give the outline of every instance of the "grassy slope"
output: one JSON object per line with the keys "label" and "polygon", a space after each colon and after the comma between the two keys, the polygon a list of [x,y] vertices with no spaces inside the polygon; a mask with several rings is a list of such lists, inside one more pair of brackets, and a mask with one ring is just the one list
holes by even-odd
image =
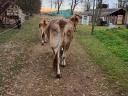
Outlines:
{"label": "grassy slope", "polygon": [[[97,33],[100,31],[95,31],[98,32],[93,35],[95,36],[90,35],[89,28],[90,30],[90,27],[80,26],[77,31],[78,35],[78,40],[79,38],[80,42],[88,53],[89,54],[91,55],[94,60],[95,58],[96,64],[98,64],[100,66],[103,71],[107,76],[109,78],[107,78],[109,82],[110,83],[112,88],[114,88],[117,94],[122,95],[124,92],[126,95],[127,96],[128,94],[128,74],[127,76],[128,71],[128,67],[127,62],[123,62],[125,61],[119,56],[113,52],[114,49],[112,47],[115,42],[117,42],[117,47],[119,42],[121,47],[122,46],[127,49],[128,49],[125,45],[126,44],[125,40],[121,39],[117,36],[115,36],[115,38],[112,36],[113,34],[111,36],[109,35],[102,35],[105,34],[111,34],[109,33]],[[108,45],[109,44],[110,44],[112,41],[111,40],[110,37],[116,39],[111,46],[111,50]],[[117,50],[124,54],[123,56],[126,54],[124,53],[123,53],[121,49],[119,49]],[[103,28],[98,28],[96,29],[100,30]],[[117,40],[117,37],[120,42],[116,41]],[[110,43],[107,43],[107,45],[106,46],[106,42],[108,42]]]}
{"label": "grassy slope", "polygon": [[[25,63],[25,59],[28,58],[24,56],[26,56],[28,47],[32,46],[34,43],[35,45],[38,40],[39,40],[38,35],[39,31],[38,33],[38,27],[39,18],[38,16],[34,16],[34,17],[27,21],[25,23],[22,27],[21,30],[17,29],[14,29],[8,32],[1,35],[0,36],[0,66],[1,66],[0,69],[0,95],[2,94],[3,90],[5,84],[9,84],[10,81],[8,81],[14,77],[14,75],[15,75],[20,71]],[[37,26],[35,26],[36,24]]]}

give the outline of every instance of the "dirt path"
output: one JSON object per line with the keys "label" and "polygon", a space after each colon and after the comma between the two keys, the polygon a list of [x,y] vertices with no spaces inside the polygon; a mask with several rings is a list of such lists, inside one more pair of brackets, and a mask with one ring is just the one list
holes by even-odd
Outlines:
{"label": "dirt path", "polygon": [[53,57],[52,52],[48,45],[42,47],[39,42],[39,44],[35,45],[29,49],[29,58],[26,62],[26,65],[22,70],[8,86],[6,89],[5,94],[4,96],[112,96],[112,95],[111,91],[107,88],[104,82],[103,82],[105,78],[104,77],[96,66],[94,61],[90,60],[88,55],[87,54],[83,49],[79,43],[78,44],[77,40],[73,40],[72,44],[69,51],[69,55],[67,61],[68,64],[65,68],[61,68],[62,72],[62,77],[59,81],[59,79],[55,79],[55,75],[53,73],[52,67],[52,63]]}

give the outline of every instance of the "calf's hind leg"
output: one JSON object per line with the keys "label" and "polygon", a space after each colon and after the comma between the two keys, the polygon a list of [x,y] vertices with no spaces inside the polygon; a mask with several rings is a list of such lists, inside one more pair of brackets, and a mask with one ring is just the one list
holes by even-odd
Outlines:
{"label": "calf's hind leg", "polygon": [[42,36],[42,45],[44,45],[45,41],[44,39],[45,35],[43,33]]}
{"label": "calf's hind leg", "polygon": [[56,78],[61,78],[60,67],[60,51],[54,50],[55,54],[55,56],[53,64],[54,68],[56,72]]}
{"label": "calf's hind leg", "polygon": [[66,58],[66,56],[64,48],[62,51],[61,49],[61,66],[64,67],[66,66],[65,56]]}

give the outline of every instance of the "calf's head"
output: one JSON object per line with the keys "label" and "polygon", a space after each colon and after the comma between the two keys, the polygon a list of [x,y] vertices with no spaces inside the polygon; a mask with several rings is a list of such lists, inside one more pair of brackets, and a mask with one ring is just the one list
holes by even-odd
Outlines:
{"label": "calf's head", "polygon": [[76,14],[69,19],[73,22],[74,28],[76,28],[77,24],[78,24],[80,19],[81,19],[81,16],[77,14]]}

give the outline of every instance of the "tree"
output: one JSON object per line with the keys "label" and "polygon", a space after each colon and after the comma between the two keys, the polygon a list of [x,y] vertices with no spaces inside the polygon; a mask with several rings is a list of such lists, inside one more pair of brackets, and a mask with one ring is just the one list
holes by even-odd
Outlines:
{"label": "tree", "polygon": [[16,0],[16,4],[22,9],[24,13],[28,14],[28,13],[32,14],[33,13],[39,13],[40,12],[41,4],[41,0]]}
{"label": "tree", "polygon": [[40,13],[41,5],[41,0],[32,0],[32,6],[31,11],[32,9],[33,13]]}
{"label": "tree", "polygon": [[104,0],[96,0],[96,15],[95,13],[96,17],[95,19],[97,20],[95,20],[99,26],[100,22],[100,18],[102,7],[102,1]]}
{"label": "tree", "polygon": [[91,7],[91,4],[92,0],[84,0],[84,11],[89,11]]}
{"label": "tree", "polygon": [[57,0],[57,14],[61,13],[60,12],[60,8],[63,2],[63,0]]}
{"label": "tree", "polygon": [[95,22],[95,16],[96,18],[95,13],[95,1],[97,0],[94,0],[93,3],[93,9],[92,22],[92,29],[91,34],[95,33],[94,32]]}
{"label": "tree", "polygon": [[72,0],[71,5],[71,14],[72,16],[76,7],[80,2],[81,4],[83,0]]}

